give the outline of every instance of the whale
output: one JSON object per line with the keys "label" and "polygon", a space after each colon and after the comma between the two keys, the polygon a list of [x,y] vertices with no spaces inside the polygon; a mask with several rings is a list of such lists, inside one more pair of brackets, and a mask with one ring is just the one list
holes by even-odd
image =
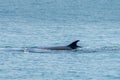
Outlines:
{"label": "whale", "polygon": [[77,43],[81,40],[77,40],[75,41],[74,41],[68,45],[66,46],[60,46],[50,47],[46,47],[40,49],[51,50],[72,50],[80,48],[82,48],[82,47],[77,45]]}

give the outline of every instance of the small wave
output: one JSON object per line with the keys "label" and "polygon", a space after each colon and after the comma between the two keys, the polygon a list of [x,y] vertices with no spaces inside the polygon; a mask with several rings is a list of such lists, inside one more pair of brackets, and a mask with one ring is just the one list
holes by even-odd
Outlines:
{"label": "small wave", "polygon": [[95,52],[108,51],[119,51],[120,49],[120,47],[116,46],[105,46],[103,47],[97,47],[95,48],[85,47],[81,49],[80,50],[80,51],[85,52],[91,53],[92,51],[92,53]]}

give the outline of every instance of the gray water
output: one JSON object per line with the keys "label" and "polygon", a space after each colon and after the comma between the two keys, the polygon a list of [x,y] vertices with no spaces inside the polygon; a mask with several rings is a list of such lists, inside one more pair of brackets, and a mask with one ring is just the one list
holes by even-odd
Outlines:
{"label": "gray water", "polygon": [[[120,32],[120,0],[99,0],[101,1],[95,0],[0,0],[0,80],[120,80],[120,36],[119,38]],[[59,51],[42,50],[36,49],[32,49],[35,48],[53,46],[62,46],[67,45],[75,40],[80,40],[78,45],[82,46],[82,49],[77,50],[63,51],[65,50]]]}

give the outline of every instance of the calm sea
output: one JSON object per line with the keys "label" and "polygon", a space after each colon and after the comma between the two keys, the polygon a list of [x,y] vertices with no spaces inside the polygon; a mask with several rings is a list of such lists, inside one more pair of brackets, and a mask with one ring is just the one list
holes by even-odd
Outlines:
{"label": "calm sea", "polygon": [[[120,0],[0,0],[0,80],[120,80]],[[81,41],[77,44],[83,47],[79,50],[63,51],[58,51],[36,50],[32,51],[31,49],[34,47],[58,46],[68,45],[75,40],[79,40]]]}

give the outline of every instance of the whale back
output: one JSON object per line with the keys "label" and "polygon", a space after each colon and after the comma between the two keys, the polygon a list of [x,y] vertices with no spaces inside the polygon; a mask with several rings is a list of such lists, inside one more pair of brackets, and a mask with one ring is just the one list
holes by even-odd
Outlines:
{"label": "whale back", "polygon": [[80,49],[81,47],[82,46],[78,46],[77,43],[78,42],[80,41],[78,40],[75,41],[70,44],[66,46],[62,46],[50,47],[45,47],[40,49],[54,50],[68,50],[77,49],[79,47]]}

